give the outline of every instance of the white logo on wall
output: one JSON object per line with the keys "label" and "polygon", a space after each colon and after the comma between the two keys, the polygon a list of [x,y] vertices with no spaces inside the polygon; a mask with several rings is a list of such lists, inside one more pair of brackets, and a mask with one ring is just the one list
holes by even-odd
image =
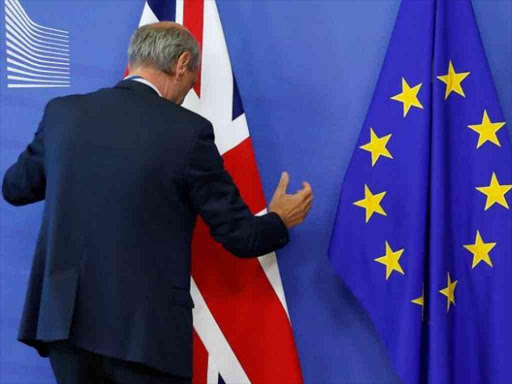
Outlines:
{"label": "white logo on wall", "polygon": [[34,22],[28,15],[18,0],[5,0],[7,63],[8,79],[7,83],[9,88],[42,88],[71,87],[70,68],[70,53],[69,32],[40,25]]}

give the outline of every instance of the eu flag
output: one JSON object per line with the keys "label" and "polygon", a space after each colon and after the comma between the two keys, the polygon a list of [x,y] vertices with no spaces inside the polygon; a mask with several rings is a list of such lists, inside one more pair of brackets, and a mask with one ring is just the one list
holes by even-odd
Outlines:
{"label": "eu flag", "polygon": [[470,0],[403,0],[398,15],[378,82],[356,147],[344,179],[329,251],[331,263],[370,314],[387,347],[398,373],[405,384],[512,384],[512,153],[510,139],[481,40]]}

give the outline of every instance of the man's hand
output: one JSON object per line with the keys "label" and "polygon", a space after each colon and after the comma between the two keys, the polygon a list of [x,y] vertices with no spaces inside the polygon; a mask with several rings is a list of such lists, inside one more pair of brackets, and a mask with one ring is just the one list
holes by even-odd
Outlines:
{"label": "man's hand", "polygon": [[312,205],[313,199],[312,189],[309,183],[303,181],[303,188],[298,191],[294,194],[287,194],[286,190],[289,183],[289,176],[287,172],[283,172],[280,180],[269,206],[269,211],[277,213],[288,228],[295,226],[303,222]]}

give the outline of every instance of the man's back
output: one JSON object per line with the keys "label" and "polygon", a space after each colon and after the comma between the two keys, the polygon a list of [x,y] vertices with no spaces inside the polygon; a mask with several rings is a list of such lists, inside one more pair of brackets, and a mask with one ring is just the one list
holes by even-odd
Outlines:
{"label": "man's back", "polygon": [[[144,276],[145,268],[159,271],[177,287],[189,290],[189,266],[182,257],[189,252],[190,235],[195,221],[195,212],[186,195],[185,169],[193,147],[202,129],[209,125],[207,120],[160,97],[147,86],[131,81],[124,81],[128,88],[104,89],[88,95],[61,98],[49,103],[45,118],[45,158],[47,186],[46,197],[48,214],[54,218],[53,224],[59,228],[58,247],[67,247],[74,255],[85,249],[96,258],[110,258],[111,270],[124,270],[128,278],[131,272]],[[60,212],[73,206],[72,212]],[[63,260],[59,260],[57,268],[62,268]],[[62,236],[63,232],[69,232],[69,236]],[[171,265],[174,271],[166,271]]]}
{"label": "man's back", "polygon": [[159,97],[149,86],[127,79],[113,89],[104,89],[88,95],[77,95],[56,99],[49,103],[34,141],[4,177],[3,192],[6,200],[19,205],[45,199],[44,217],[35,255],[19,336],[20,340],[37,347],[42,354],[46,354],[44,341],[66,339],[84,349],[125,360],[141,362],[162,371],[182,376],[190,376],[192,368],[192,300],[189,293],[190,275],[190,242],[197,212],[209,223],[213,236],[229,250],[243,257],[254,257],[278,248],[287,243],[287,229],[276,214],[256,218],[249,211],[222,165],[222,160],[214,144],[211,124],[199,116]]}

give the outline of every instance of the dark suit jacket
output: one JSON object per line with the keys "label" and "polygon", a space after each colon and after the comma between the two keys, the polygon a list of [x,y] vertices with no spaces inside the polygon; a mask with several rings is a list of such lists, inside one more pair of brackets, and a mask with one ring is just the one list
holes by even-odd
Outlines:
{"label": "dark suit jacket", "polygon": [[35,252],[18,339],[36,348],[43,357],[47,354],[44,341],[65,339],[82,348],[116,358],[139,362],[173,375],[192,376],[192,300],[189,293],[191,236],[198,213],[208,225],[214,238],[237,257],[254,257],[268,253],[285,245],[288,240],[288,230],[276,213],[253,217],[225,168],[214,142],[213,130],[209,121],[160,97],[149,86],[127,79],[115,87],[84,95],[75,95],[54,99],[48,103],[38,130],[32,142],[5,175],[2,190],[5,200],[16,206],[45,200],[43,219]]}

